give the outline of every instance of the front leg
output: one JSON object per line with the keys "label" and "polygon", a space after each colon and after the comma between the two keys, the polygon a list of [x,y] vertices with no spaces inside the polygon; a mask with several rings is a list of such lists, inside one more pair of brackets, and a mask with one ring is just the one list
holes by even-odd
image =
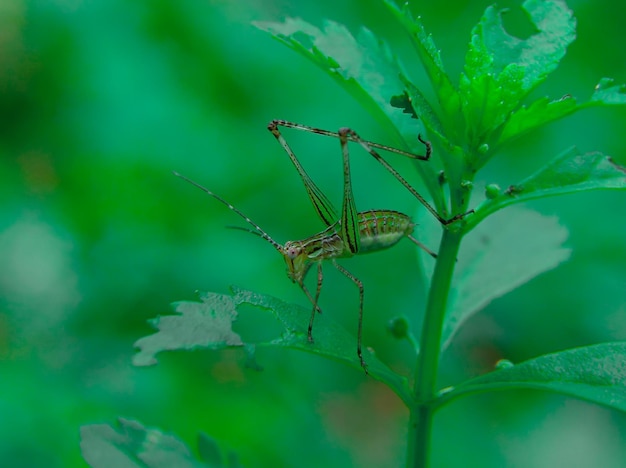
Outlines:
{"label": "front leg", "polygon": [[317,285],[315,297],[312,297],[309,291],[304,284],[303,279],[299,284],[301,288],[305,293],[310,301],[312,303],[313,307],[308,327],[307,336],[309,342],[313,342],[312,332],[313,324],[316,312],[323,313],[318,305],[319,298],[323,281],[323,276],[322,263],[318,261],[317,266]]}

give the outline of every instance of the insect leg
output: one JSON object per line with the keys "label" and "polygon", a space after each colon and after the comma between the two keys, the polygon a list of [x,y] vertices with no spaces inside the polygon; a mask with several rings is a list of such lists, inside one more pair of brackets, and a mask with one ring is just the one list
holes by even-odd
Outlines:
{"label": "insect leg", "polygon": [[313,306],[307,333],[307,337],[309,342],[313,342],[312,332],[313,324],[316,312],[321,313],[323,312],[318,305],[318,302],[321,290],[323,279],[323,274],[321,261],[317,263],[317,285],[315,297],[311,295],[308,289],[302,281],[299,284],[301,288]]}
{"label": "insect leg", "polygon": [[[448,225],[462,218],[469,213],[458,214],[448,219],[444,218],[427,202],[425,198],[410,185],[382,156],[366,141],[361,138],[352,129],[343,129],[347,134],[349,139],[357,143],[393,175],[411,194],[415,196],[436,219],[443,225]],[[427,148],[427,155],[430,151],[430,143],[424,140],[420,136],[419,139]]]}
{"label": "insect leg", "polygon": [[[448,225],[462,218],[473,211],[456,215],[448,219],[444,218],[406,181],[374,148],[380,149],[405,156],[412,159],[423,160],[428,160],[432,152],[432,144],[418,135],[418,139],[425,147],[425,155],[420,155],[384,145],[364,140],[354,131],[349,129],[345,129],[347,133],[347,139],[360,145],[382,165],[423,204],[430,213],[443,225]],[[341,138],[341,131],[337,133],[317,128],[295,123],[282,120],[275,120],[269,125],[274,127],[281,126],[309,132],[326,136]]]}
{"label": "insect leg", "polygon": [[268,130],[273,134],[288,155],[299,174],[305,186],[306,190],[315,210],[324,223],[329,226],[337,221],[337,214],[331,203],[321,190],[317,186],[306,172],[300,163],[295,154],[278,129],[276,121],[272,121],[268,126]]}
{"label": "insect leg", "polygon": [[407,235],[408,238],[432,257],[437,259],[437,254],[424,245],[424,244],[411,235]]}
{"label": "insect leg", "polygon": [[307,337],[309,342],[313,342],[312,332],[313,324],[314,319],[317,312],[322,313],[318,306],[318,302],[321,291],[323,281],[323,277],[322,262],[317,262],[317,285],[315,297],[313,301],[313,308],[308,328],[308,333]]}
{"label": "insect leg", "polygon": [[367,365],[363,357],[362,352],[362,329],[363,315],[364,293],[364,288],[362,282],[348,271],[340,265],[333,259],[333,265],[342,273],[348,278],[355,283],[359,289],[359,299],[360,303],[359,308],[358,327],[357,338],[357,354],[359,358],[361,366],[364,370],[366,374],[368,373],[367,369]]}
{"label": "insect leg", "polygon": [[358,222],[358,214],[353,195],[351,180],[350,163],[348,143],[347,136],[350,129],[340,129],[339,134],[343,160],[344,188],[340,229],[341,237],[345,245],[352,254],[358,253],[360,246],[360,234]]}
{"label": "insect leg", "polygon": [[[418,135],[418,139],[425,145],[426,151],[425,155],[420,155],[413,153],[389,146],[369,141],[365,142],[371,147],[402,155],[411,159],[424,160],[430,159],[432,148],[430,142],[424,140]],[[281,126],[294,129],[331,137],[340,138],[339,133],[296,123],[283,120],[273,120],[270,124],[271,127]],[[358,142],[358,140],[349,136],[348,140]]]}

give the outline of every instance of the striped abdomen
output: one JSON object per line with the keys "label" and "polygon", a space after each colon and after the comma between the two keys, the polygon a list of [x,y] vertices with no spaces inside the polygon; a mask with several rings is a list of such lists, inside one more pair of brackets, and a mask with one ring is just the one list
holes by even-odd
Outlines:
{"label": "striped abdomen", "polygon": [[393,246],[404,237],[411,234],[415,225],[407,215],[396,211],[388,210],[372,210],[358,213],[358,221],[360,233],[360,248],[359,253],[365,253],[383,249]]}

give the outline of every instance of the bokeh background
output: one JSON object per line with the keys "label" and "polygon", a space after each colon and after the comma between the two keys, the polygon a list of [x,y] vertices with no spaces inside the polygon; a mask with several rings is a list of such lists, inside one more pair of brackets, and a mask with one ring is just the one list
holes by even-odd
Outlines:
{"label": "bokeh background", "polygon": [[[319,26],[325,17],[347,25],[355,33],[363,24],[391,43],[417,82],[426,86],[408,42],[378,1],[198,0],[0,0],[0,415],[0,465],[14,467],[84,467],[79,448],[80,425],[112,422],[120,415],[178,434],[193,450],[198,430],[213,436],[246,466],[395,466],[403,459],[407,413],[393,393],[356,370],[303,353],[261,350],[262,373],[246,369],[240,351],[163,354],[157,367],[136,369],[130,365],[134,341],[152,331],[145,320],[169,312],[169,302],[194,299],[194,290],[226,292],[231,284],[306,305],[306,297],[285,277],[282,259],[260,239],[225,227],[240,223],[234,214],[170,173],[174,169],[206,185],[239,207],[280,242],[306,237],[322,228],[289,161],[265,127],[269,119],[280,118],[330,129],[348,125],[370,140],[390,142],[371,118],[325,74],[250,24],[251,20],[275,20],[297,15]],[[626,338],[626,193],[598,192],[534,202],[530,207],[559,218],[570,230],[571,260],[492,304],[469,322],[443,361],[442,386],[491,370],[497,358],[516,362],[558,349]],[[434,431],[434,466],[621,466],[626,456],[626,416],[562,397],[529,392],[509,393],[460,400],[441,412]],[[533,95],[559,97],[568,93],[584,101],[602,76],[626,83],[626,4],[613,0],[568,2],[578,20],[578,36],[557,72]],[[419,310],[423,297],[414,247],[404,243],[389,251],[343,263],[366,284],[365,342],[396,370],[409,373],[413,360],[409,346],[391,339],[384,326],[393,316]],[[504,187],[521,179],[562,150],[575,144],[585,151],[600,150],[626,164],[626,108],[587,110],[511,144],[478,178]],[[412,2],[440,47],[453,78],[460,73],[469,32],[490,1]],[[355,158],[354,177],[358,208],[390,208],[412,213],[417,205],[389,175],[365,157]],[[289,134],[289,139],[320,186],[340,205],[341,178],[337,142],[311,135]],[[351,330],[356,326],[357,290],[338,273],[328,269],[321,307]],[[512,31],[530,33],[513,10],[507,20]],[[419,186],[411,164],[397,160],[397,167]]]}

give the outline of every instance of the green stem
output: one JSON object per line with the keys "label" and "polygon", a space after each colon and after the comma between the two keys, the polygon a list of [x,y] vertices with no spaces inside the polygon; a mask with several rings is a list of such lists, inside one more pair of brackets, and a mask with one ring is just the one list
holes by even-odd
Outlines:
{"label": "green stem", "polygon": [[451,282],[463,233],[444,230],[441,241],[437,260],[430,287],[420,344],[420,350],[414,375],[414,386],[413,390],[416,404],[410,409],[410,417],[408,435],[407,467],[417,467],[424,468],[428,467],[432,419],[434,411],[432,400],[436,396],[438,368],[440,355],[442,331]]}

